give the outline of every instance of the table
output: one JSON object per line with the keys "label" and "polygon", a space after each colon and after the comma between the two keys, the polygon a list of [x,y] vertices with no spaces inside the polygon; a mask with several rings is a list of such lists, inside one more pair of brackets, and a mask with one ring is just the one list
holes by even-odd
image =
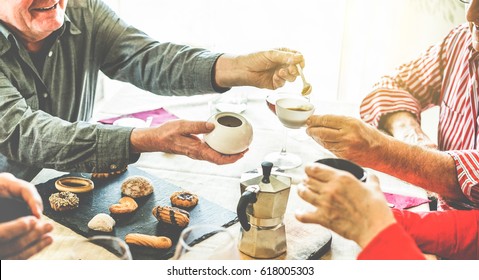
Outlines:
{"label": "table", "polygon": [[[254,137],[248,153],[240,160],[233,164],[220,166],[203,161],[193,160],[184,156],[161,153],[150,153],[142,154],[139,160],[134,165],[145,171],[191,191],[232,211],[236,211],[236,206],[240,196],[239,183],[242,174],[255,168],[259,167],[265,155],[281,149],[282,126],[275,116],[268,109],[265,102],[265,97],[270,91],[260,90],[247,87],[232,90],[226,94],[234,94],[238,91],[248,96],[248,107],[243,114],[253,125]],[[118,115],[163,107],[172,113],[183,119],[196,120],[206,120],[213,112],[207,103],[217,96],[216,94],[188,97],[164,97],[141,91],[133,87],[127,86],[116,94],[96,107],[93,121]],[[313,162],[318,159],[333,156],[330,152],[323,148],[305,134],[304,128],[289,132],[287,150],[295,153],[302,158],[303,164]],[[83,238],[64,226],[53,221],[55,228],[53,234],[55,241],[52,245],[33,257],[33,259],[63,259],[60,248],[65,241],[74,238]],[[360,250],[359,246],[354,242],[333,234],[331,249],[320,259],[355,259]],[[414,186],[382,173],[371,170],[379,176],[384,191],[406,195],[426,198],[426,192],[422,189]],[[293,184],[290,195],[290,200],[285,218],[288,223],[299,223],[293,217],[294,209],[308,206],[296,196],[296,186],[304,176],[303,166],[292,170],[287,170],[286,174],[292,177]],[[320,102],[313,97],[312,102],[315,103],[317,113],[331,113],[357,116],[357,110],[355,106],[331,102]],[[44,169],[33,179],[32,183],[38,184],[63,174],[52,169]],[[300,224],[294,227],[313,231],[317,229],[325,230],[321,226]],[[414,210],[427,211],[428,205],[417,206]],[[238,223],[229,229],[236,232],[240,229]],[[299,244],[288,244],[289,247],[300,246]],[[286,258],[296,258],[299,256],[287,256]]]}

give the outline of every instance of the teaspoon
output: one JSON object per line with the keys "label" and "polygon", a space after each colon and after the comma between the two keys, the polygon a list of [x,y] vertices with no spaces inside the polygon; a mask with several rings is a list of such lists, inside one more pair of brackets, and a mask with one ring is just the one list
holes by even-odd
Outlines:
{"label": "teaspoon", "polygon": [[299,72],[302,79],[303,83],[302,95],[305,96],[309,95],[311,93],[312,89],[312,87],[310,83],[306,81],[306,80],[303,73],[302,68],[299,64],[297,64],[297,68]]}

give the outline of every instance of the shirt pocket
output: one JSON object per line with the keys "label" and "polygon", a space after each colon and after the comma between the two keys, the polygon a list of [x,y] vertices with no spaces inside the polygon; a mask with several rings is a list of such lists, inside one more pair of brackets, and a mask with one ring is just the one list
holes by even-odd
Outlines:
{"label": "shirt pocket", "polygon": [[440,111],[438,133],[439,145],[442,150],[464,149],[464,135],[467,133],[464,129],[466,115],[462,111],[466,108],[457,108],[451,107],[443,101],[441,102]]}

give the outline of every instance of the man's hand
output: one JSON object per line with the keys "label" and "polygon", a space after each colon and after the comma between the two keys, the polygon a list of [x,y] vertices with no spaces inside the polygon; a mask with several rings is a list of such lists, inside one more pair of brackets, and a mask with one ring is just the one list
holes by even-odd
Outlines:
{"label": "man's hand", "polygon": [[53,230],[53,226],[49,223],[39,220],[31,215],[26,217],[22,217],[5,223],[0,223],[0,259],[27,259],[52,243],[52,238],[48,233]]}
{"label": "man's hand", "polygon": [[314,140],[333,153],[338,157],[350,160],[362,166],[370,166],[373,161],[377,158],[385,157],[382,153],[382,149],[388,141],[387,136],[371,126],[358,119],[350,117],[333,115],[314,115],[309,118],[307,122],[308,127],[306,131]]}
{"label": "man's hand", "polygon": [[52,243],[52,237],[47,234],[53,230],[53,226],[46,222],[39,220],[43,207],[42,201],[40,196],[33,185],[25,181],[16,178],[12,175],[8,173],[0,173],[0,196],[8,198],[20,198],[26,202],[34,216],[21,217],[11,221],[0,223],[0,259],[26,259],[40,251],[44,248]]}
{"label": "man's hand", "polygon": [[137,153],[146,152],[161,152],[184,155],[194,159],[204,160],[218,164],[226,164],[233,163],[243,157],[246,151],[233,155],[224,155],[212,149],[196,135],[201,134],[205,134],[211,132],[214,128],[214,124],[200,121],[174,120],[165,123],[158,127],[152,128],[138,128],[133,130],[130,139],[130,143],[132,151]]}
{"label": "man's hand", "polygon": [[43,205],[42,200],[35,187],[35,186],[25,181],[19,179],[8,173],[0,173],[0,196],[8,198],[19,198],[25,201],[29,207],[35,217],[39,218],[43,210]]}
{"label": "man's hand", "polygon": [[302,54],[296,51],[291,50],[284,48],[260,52],[239,56],[224,55],[219,58],[216,64],[215,73],[215,81],[218,86],[226,88],[236,86],[252,86],[260,88],[275,89],[282,87],[286,81],[293,82],[299,74],[295,64],[299,64],[304,68],[304,60]]}
{"label": "man's hand", "polygon": [[417,145],[430,148],[437,149],[437,144],[432,141],[423,131],[417,119],[412,113],[404,111],[397,112],[391,113],[383,117],[381,121],[381,127],[390,134],[397,139],[413,145]]}
{"label": "man's hand", "polygon": [[322,164],[315,163],[310,165],[306,166],[305,171],[308,177],[304,181],[303,186],[298,186],[298,194],[301,198],[315,207],[313,211],[303,212],[300,211],[296,213],[296,218],[300,221],[306,223],[316,223],[326,227],[346,238],[356,241],[361,247],[365,247],[376,235],[388,226],[395,222],[394,216],[388,207],[384,196],[380,188],[377,177],[373,175],[369,176],[366,183],[362,183],[351,174],[345,171],[338,170]]}

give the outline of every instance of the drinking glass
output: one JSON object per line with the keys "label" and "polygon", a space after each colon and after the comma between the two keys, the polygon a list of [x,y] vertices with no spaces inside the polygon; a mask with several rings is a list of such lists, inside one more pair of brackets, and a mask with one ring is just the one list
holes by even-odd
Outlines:
{"label": "drinking glass", "polygon": [[213,99],[209,101],[210,113],[214,114],[218,112],[231,112],[239,114],[245,111],[247,107],[248,99],[246,92],[233,92],[231,93],[226,93],[220,94]]}
{"label": "drinking glass", "polygon": [[98,235],[85,239],[75,239],[71,241],[70,249],[71,255],[71,259],[76,260],[131,260],[132,256],[129,248],[125,241],[119,238],[114,236],[102,235]]}
{"label": "drinking glass", "polygon": [[[283,170],[292,169],[298,167],[302,164],[301,158],[295,154],[287,151],[287,140],[289,136],[289,129],[283,125],[282,127],[283,131],[283,138],[282,147],[279,152],[273,152],[266,155],[264,159],[266,161],[272,162],[274,166],[278,168]],[[298,94],[289,93],[283,92],[278,93],[273,93],[267,96],[266,100],[266,104],[271,111],[276,115],[276,101],[283,98],[287,98],[308,99]]]}
{"label": "drinking glass", "polygon": [[240,259],[239,251],[237,247],[237,240],[230,231],[224,228],[219,226],[204,224],[206,225],[198,225],[190,226],[184,229],[181,234],[176,249],[175,254],[172,259],[181,260],[236,260]]}

